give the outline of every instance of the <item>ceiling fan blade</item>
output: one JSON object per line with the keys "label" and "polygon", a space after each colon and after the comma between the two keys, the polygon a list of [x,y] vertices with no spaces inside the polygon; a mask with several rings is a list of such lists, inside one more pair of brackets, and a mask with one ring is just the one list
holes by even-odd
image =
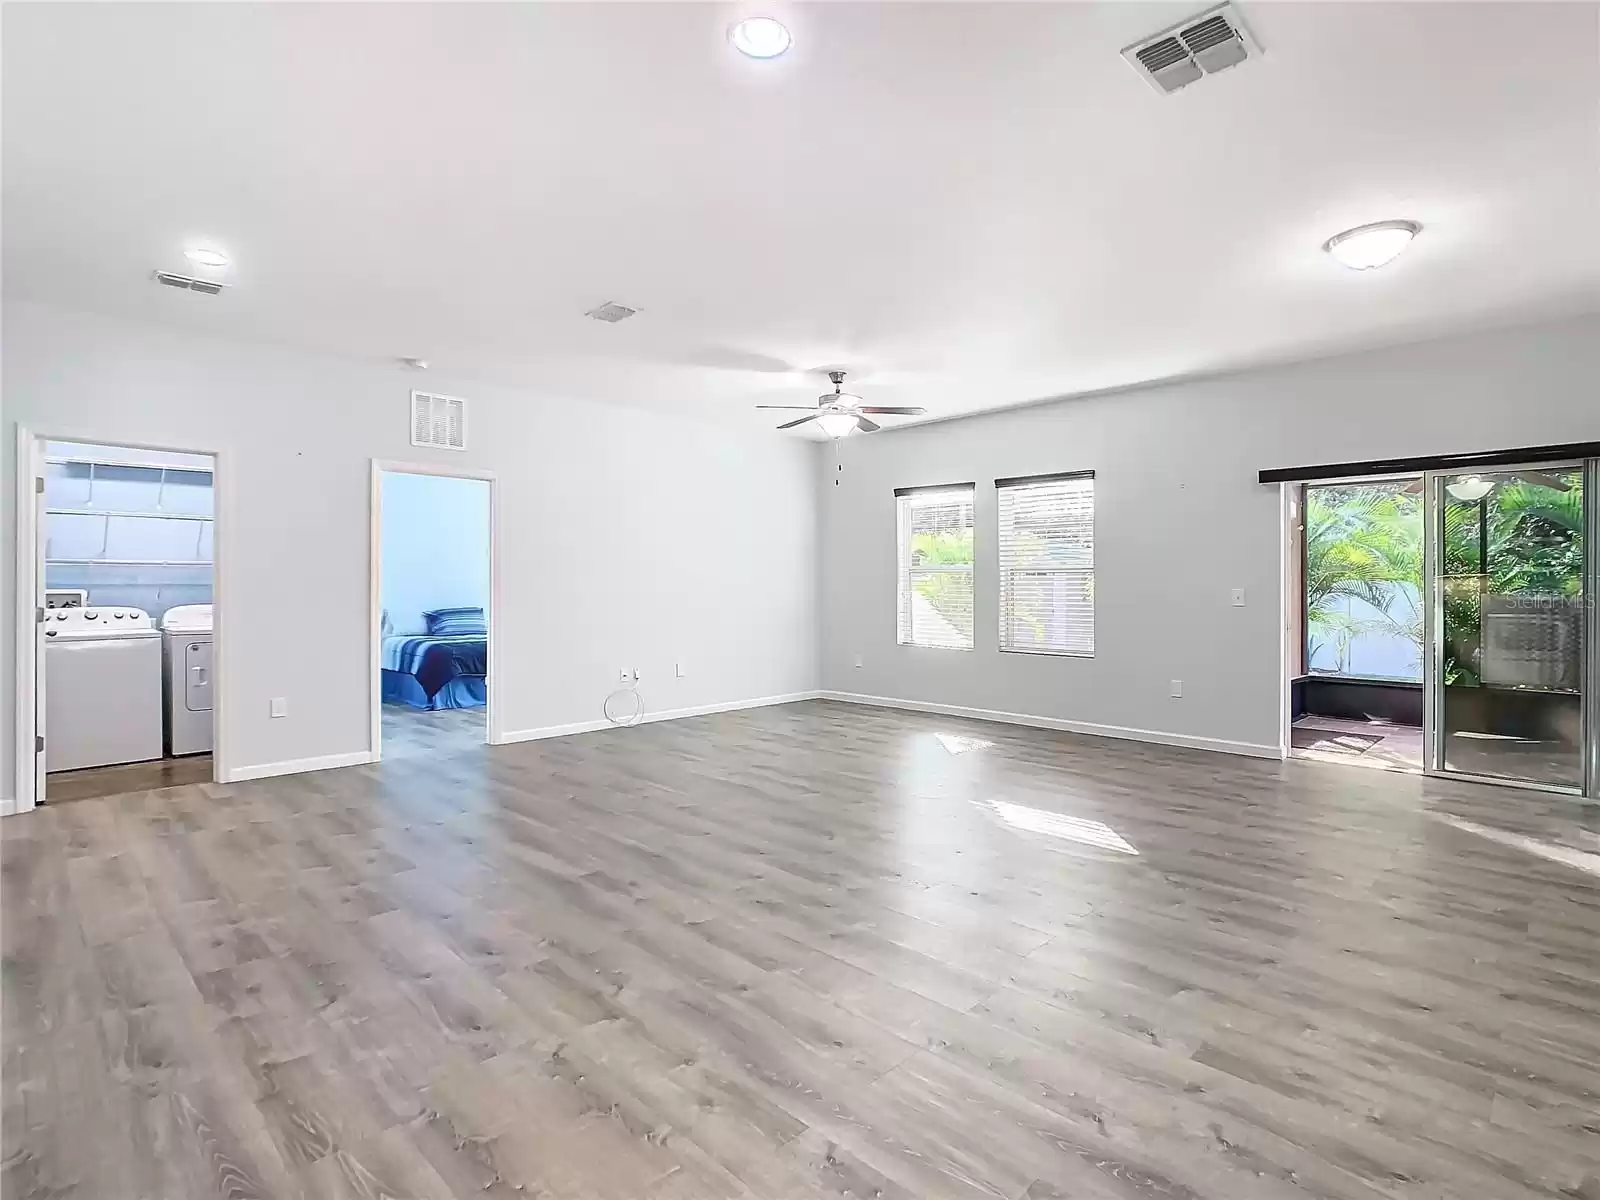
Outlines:
{"label": "ceiling fan blade", "polygon": [[1521,481],[1563,492],[1572,490],[1570,485],[1558,476],[1543,471],[1525,471],[1516,473],[1520,476]]}
{"label": "ceiling fan blade", "polygon": [[923,415],[928,411],[924,408],[918,407],[899,407],[861,406],[856,409],[856,412],[885,415]]}
{"label": "ceiling fan blade", "polygon": [[771,405],[756,405],[755,408],[761,409],[803,411],[818,412],[816,405],[793,406]]}
{"label": "ceiling fan blade", "polygon": [[880,430],[882,426],[863,416],[858,416],[857,423],[857,427],[863,432],[869,433]]}
{"label": "ceiling fan blade", "polygon": [[816,419],[816,415],[814,412],[812,415],[788,422],[777,427],[780,431],[796,427]]}

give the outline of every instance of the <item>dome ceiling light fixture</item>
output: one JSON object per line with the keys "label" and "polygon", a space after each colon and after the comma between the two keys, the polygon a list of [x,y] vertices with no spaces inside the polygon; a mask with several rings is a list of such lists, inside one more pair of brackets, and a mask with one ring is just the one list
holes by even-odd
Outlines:
{"label": "dome ceiling light fixture", "polygon": [[184,255],[189,262],[199,267],[216,270],[228,267],[231,261],[227,254],[220,250],[213,247],[203,246],[194,246],[185,250]]}
{"label": "dome ceiling light fixture", "polygon": [[1421,224],[1413,220],[1393,219],[1362,225],[1336,234],[1323,244],[1323,250],[1345,266],[1353,270],[1369,270],[1384,266],[1400,255],[1421,231]]}
{"label": "dome ceiling light fixture", "polygon": [[757,59],[774,59],[785,53],[793,43],[790,32],[782,23],[771,17],[757,16],[741,20],[731,27],[729,36],[734,47],[746,56]]}
{"label": "dome ceiling light fixture", "polygon": [[1469,475],[1446,485],[1446,491],[1454,499],[1463,503],[1475,503],[1483,499],[1494,487],[1493,483],[1476,475]]}

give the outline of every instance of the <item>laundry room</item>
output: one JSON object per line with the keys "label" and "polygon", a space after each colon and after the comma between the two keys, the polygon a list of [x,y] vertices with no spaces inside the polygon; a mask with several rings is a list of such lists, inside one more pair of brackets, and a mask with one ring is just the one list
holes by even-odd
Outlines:
{"label": "laundry room", "polygon": [[43,492],[39,507],[44,593],[38,671],[42,675],[45,799],[70,800],[212,780],[213,733],[214,460],[211,455],[48,440],[43,443]]}

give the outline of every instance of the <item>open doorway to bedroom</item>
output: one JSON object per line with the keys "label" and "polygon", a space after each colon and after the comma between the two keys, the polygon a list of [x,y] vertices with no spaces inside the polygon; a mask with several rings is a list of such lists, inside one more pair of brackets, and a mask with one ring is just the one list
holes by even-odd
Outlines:
{"label": "open doorway to bedroom", "polygon": [[480,746],[490,739],[490,648],[493,584],[491,479],[442,473],[422,467],[378,466],[374,480],[376,640],[377,678],[374,721],[375,749],[382,759],[445,755]]}

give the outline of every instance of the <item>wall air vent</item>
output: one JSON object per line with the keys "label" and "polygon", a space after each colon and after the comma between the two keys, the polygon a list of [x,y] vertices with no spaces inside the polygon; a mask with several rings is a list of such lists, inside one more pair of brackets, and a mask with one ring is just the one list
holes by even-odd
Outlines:
{"label": "wall air vent", "polygon": [[217,295],[229,285],[167,271],[156,271],[153,276],[156,281],[167,286],[209,295]]}
{"label": "wall air vent", "polygon": [[617,323],[635,315],[638,310],[613,302],[607,302],[589,311],[585,315],[591,318],[608,323]]}
{"label": "wall air vent", "polygon": [[1232,4],[1222,4],[1124,49],[1121,54],[1158,92],[1172,93],[1207,75],[1219,72],[1262,54],[1262,48],[1250,33],[1237,9]]}
{"label": "wall air vent", "polygon": [[412,446],[466,450],[466,401],[462,399],[417,391],[411,392],[411,442]]}

